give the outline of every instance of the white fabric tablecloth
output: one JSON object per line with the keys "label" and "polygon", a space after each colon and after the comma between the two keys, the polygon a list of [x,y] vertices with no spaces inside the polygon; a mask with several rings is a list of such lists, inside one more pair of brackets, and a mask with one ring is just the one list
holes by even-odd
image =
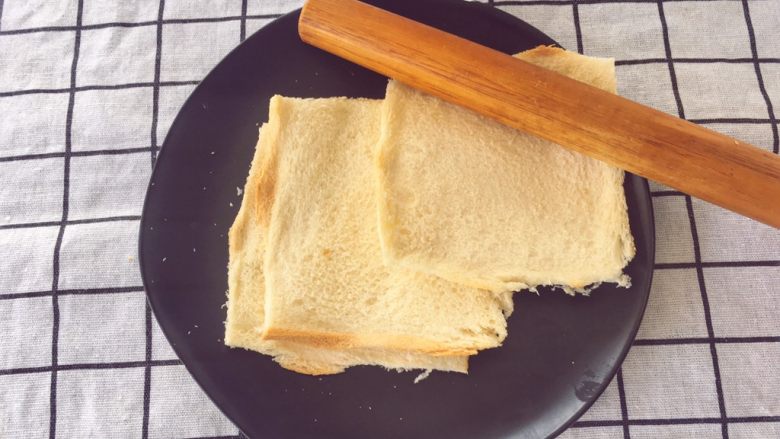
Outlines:
{"label": "white fabric tablecloth", "polygon": [[[277,16],[300,6],[300,1],[216,0],[0,0],[0,438],[131,438],[237,437],[238,431],[198,388],[168,345],[147,308],[137,265],[137,234],[141,205],[154,157],[179,106],[210,68],[244,38]],[[562,436],[566,438],[779,438],[780,429],[780,232],[658,185],[652,185],[658,245],[653,292],[638,338],[616,379],[588,413]],[[780,98],[780,0],[666,1],[531,0],[489,2],[543,30],[565,47],[590,55],[615,57],[621,94],[777,153]]]}

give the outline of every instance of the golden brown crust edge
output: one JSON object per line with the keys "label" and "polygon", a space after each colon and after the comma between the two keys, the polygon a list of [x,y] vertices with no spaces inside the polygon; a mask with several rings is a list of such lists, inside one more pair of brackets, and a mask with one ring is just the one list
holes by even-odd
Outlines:
{"label": "golden brown crust edge", "polygon": [[415,337],[378,334],[365,334],[357,335],[337,333],[317,332],[310,332],[277,327],[269,327],[260,332],[261,338],[267,340],[287,340],[305,343],[313,346],[332,349],[369,348],[374,347],[395,350],[410,351],[424,353],[433,356],[468,356],[476,354],[478,350],[496,347],[495,345],[476,346],[472,349],[447,347]]}

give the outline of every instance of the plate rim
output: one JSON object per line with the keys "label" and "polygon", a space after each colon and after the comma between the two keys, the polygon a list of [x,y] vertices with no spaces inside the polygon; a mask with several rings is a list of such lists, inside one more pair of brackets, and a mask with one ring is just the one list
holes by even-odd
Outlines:
{"label": "plate rim", "polygon": [[[169,142],[170,133],[182,122],[182,109],[186,108],[209,77],[247,44],[249,40],[274,30],[291,17],[299,15],[302,8],[297,8],[274,19],[247,37],[228,52],[204,75],[180,106],[158,151],[145,194],[139,223],[138,246],[138,263],[146,301],[161,331],[177,357],[188,373],[218,410],[245,435],[243,425],[223,409],[222,398],[209,392],[200,376],[193,372],[190,362],[183,359],[180,353],[180,347],[172,342],[172,338],[167,327],[158,316],[157,307],[150,291],[151,284],[144,268],[145,254],[144,238],[148,216],[150,194],[154,189],[155,178],[160,170],[160,162],[167,156],[165,147]],[[570,427],[586,412],[593,406],[616,376],[633,344],[646,312],[655,272],[654,264],[656,248],[655,217],[649,182],[646,178],[625,171],[624,182],[631,178],[642,187],[642,192],[647,194],[648,219],[650,232],[646,250],[651,260],[650,264],[646,292],[642,292],[644,298],[629,334],[605,380],[596,388],[591,397],[584,401],[581,407],[547,437],[553,438],[558,436]],[[450,5],[456,4],[492,14],[495,18],[515,24],[519,23],[560,47],[559,43],[542,31],[524,20],[492,5],[466,0],[429,0]]]}
{"label": "plate rim", "polygon": [[601,396],[612,381],[616,378],[618,371],[622,366],[635,340],[640,327],[644,319],[652,287],[655,271],[654,263],[656,246],[655,217],[654,207],[652,201],[652,194],[649,187],[649,181],[645,178],[624,170],[624,189],[626,181],[631,177],[637,183],[642,185],[643,192],[647,194],[647,200],[649,227],[651,231],[650,239],[647,244],[648,248],[648,255],[651,261],[646,289],[647,290],[639,311],[639,318],[635,320],[632,328],[630,334],[617,357],[618,360],[614,363],[608,374],[608,378],[602,382],[599,389],[595,392],[594,397],[585,402],[581,408],[577,411],[560,427],[548,436],[548,438],[555,438],[561,434],[570,427],[583,415],[590,409]]}

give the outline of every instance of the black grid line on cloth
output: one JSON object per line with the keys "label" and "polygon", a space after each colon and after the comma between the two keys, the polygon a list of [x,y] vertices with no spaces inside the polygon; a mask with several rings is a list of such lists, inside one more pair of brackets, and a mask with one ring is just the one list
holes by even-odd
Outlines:
{"label": "black grid line on cloth", "polygon": [[[144,82],[140,83],[130,83],[110,85],[90,85],[78,86],[74,88],[33,89],[0,92],[0,97],[10,97],[31,94],[46,94],[69,93],[73,90],[77,92],[83,91],[100,90],[119,90],[146,87],[152,87],[156,84],[152,82]],[[160,81],[158,85],[162,87],[186,85],[197,85],[201,81],[195,80],[187,81]]]}
{"label": "black grid line on cloth", "polygon": [[[715,379],[717,397],[721,418],[724,420],[722,424],[722,434],[724,439],[729,438],[726,417],[725,402],[723,392],[716,345],[712,340],[709,344],[712,360]],[[707,327],[708,337],[714,340],[714,331],[704,275],[702,265],[696,267],[697,278],[701,295],[706,326]],[[696,221],[691,197],[686,195],[685,200],[693,241],[694,259],[697,263],[701,263],[701,253]]]}
{"label": "black grid line on cloth", "polygon": [[762,343],[780,343],[780,335],[776,336],[752,336],[730,337],[705,337],[683,338],[644,339],[636,339],[633,343],[634,346],[648,346],[671,345],[704,344],[739,344]]}
{"label": "black grid line on cloth", "polygon": [[[150,134],[151,143],[150,162],[150,166],[154,168],[157,156],[158,145],[157,132],[159,113],[159,104],[162,50],[163,26],[163,21],[165,6],[165,0],[159,0],[156,28],[156,50],[154,70],[152,120]],[[145,317],[145,356],[146,364],[144,368],[143,406],[142,421],[142,431],[141,435],[142,439],[147,439],[149,435],[149,424],[151,397],[151,378],[152,356],[153,343],[152,338],[152,317],[151,308],[147,299],[145,302],[144,319]]]}
{"label": "black grid line on cloth", "polygon": [[[131,154],[141,152],[150,151],[152,147],[140,147],[136,148],[126,148],[102,150],[70,151],[70,157],[76,157],[103,156],[114,155]],[[65,156],[65,152],[54,152],[52,153],[28,154],[13,156],[0,157],[0,162],[26,161],[38,159],[57,158],[61,158]]]}
{"label": "black grid line on cloth", "polygon": [[759,89],[766,104],[767,110],[771,124],[773,136],[773,142],[772,151],[777,155],[780,151],[780,140],[778,134],[778,122],[775,116],[773,105],[765,86],[760,64],[758,60],[758,54],[755,34],[749,9],[749,5],[747,0],[742,0],[743,10],[749,37],[750,46],[752,55],[752,59],[758,83]]}
{"label": "black grid line on cloth", "polygon": [[113,369],[136,368],[145,367],[151,363],[155,366],[180,366],[184,364],[178,359],[176,360],[158,360],[149,362],[144,361],[115,362],[74,364],[58,365],[55,367],[45,366],[39,367],[17,368],[0,370],[0,376],[48,372],[82,370],[98,370]]}
{"label": "black grid line on cloth", "polygon": [[[690,195],[685,195],[686,208],[689,220],[693,244],[694,260],[697,264],[696,268],[697,279],[701,297],[706,327],[709,339],[714,339],[714,332],[709,303],[701,260],[701,254],[696,222]],[[664,0],[658,0],[657,4],[664,44],[665,55],[668,60],[668,66],[673,93],[679,117],[685,120],[685,114],[676,76],[670,42],[668,26],[664,10]],[[713,367],[713,371],[721,423],[721,431],[723,439],[728,439],[728,424],[716,345],[712,340],[709,344]]]}
{"label": "black grid line on cloth", "polygon": [[0,0],[0,32],[2,32],[2,20],[3,12],[4,0]]}
{"label": "black grid line on cloth", "polygon": [[[127,287],[117,287],[95,288],[57,290],[57,296],[74,295],[92,295],[115,294],[141,292],[145,291],[142,286],[131,286]],[[37,291],[21,293],[4,294],[0,296],[0,301],[5,300],[10,300],[20,298],[43,297],[47,297],[53,294],[51,290],[45,290],[43,291]]]}
{"label": "black grid line on cloth", "polygon": [[[102,217],[86,219],[72,220],[68,220],[64,221],[65,226],[66,225],[89,224],[107,222],[124,221],[135,221],[140,220],[141,216],[115,216],[113,217]],[[0,230],[26,228],[49,227],[60,225],[64,223],[62,221],[49,221],[45,222],[24,223],[0,225]]]}
{"label": "black grid line on cloth", "polygon": [[[244,16],[240,15],[216,17],[209,17],[178,19],[167,19],[161,20],[163,24],[180,24],[203,23],[215,23],[222,22],[239,21],[243,19],[271,19],[280,17],[283,14],[254,14]],[[92,30],[109,28],[114,27],[129,28],[151,26],[156,26],[159,22],[157,19],[151,21],[129,22],[110,22],[86,25],[80,26],[81,30]],[[0,35],[14,35],[47,32],[66,32],[75,30],[77,26],[45,26],[41,27],[29,28],[0,31]]]}
{"label": "black grid line on cloth", "polygon": [[[729,439],[726,410],[716,345],[712,340],[709,344],[712,360],[719,410],[723,421],[721,425],[723,439]],[[697,279],[700,291],[708,337],[713,340],[715,337],[705,279],[704,278],[703,267],[699,264],[696,268]],[[694,259],[697,263],[701,263],[701,253],[696,221],[691,197],[686,195],[685,199],[687,212],[690,224],[691,233],[693,241]]]}
{"label": "black grid line on cloth", "polygon": [[771,120],[767,118],[702,118],[700,119],[685,119],[690,122],[698,124],[719,124],[723,123],[736,124],[767,124],[771,123]]}
{"label": "black grid line on cloth", "polygon": [[160,82],[161,72],[162,41],[163,27],[163,19],[165,0],[160,0],[158,11],[158,19],[156,23],[156,50],[154,70],[154,76],[152,85],[153,95],[152,120],[150,133],[151,143],[151,164],[153,167],[156,159],[156,149],[159,148],[157,134],[159,107]]}
{"label": "black grid line on cloth", "polygon": [[578,53],[583,54],[584,52],[582,35],[581,26],[579,15],[579,4],[578,0],[574,0],[572,3],[572,8],[573,20],[575,31],[577,50]]}
{"label": "black grid line on cloth", "polygon": [[[49,390],[49,437],[53,439],[57,434],[57,378],[59,346],[60,318],[60,313],[58,295],[60,275],[60,252],[62,248],[62,239],[65,234],[68,218],[68,200],[70,196],[70,153],[72,145],[73,121],[73,110],[76,99],[76,91],[71,91],[68,97],[68,109],[65,118],[65,150],[63,170],[62,199],[62,218],[54,247],[54,257],[52,263],[52,286],[51,290],[52,312],[51,361],[51,378]],[[84,9],[84,0],[78,0],[76,15],[76,28],[73,39],[73,58],[70,69],[70,89],[76,88],[76,75],[79,58],[79,51],[81,44],[81,21]]]}
{"label": "black grid line on cloth", "polygon": [[684,111],[681,98],[679,91],[675,69],[671,51],[671,44],[669,38],[668,27],[665,16],[663,5],[663,0],[656,0],[658,8],[663,38],[666,60],[669,71],[671,84],[678,112],[678,117],[685,119]]}
{"label": "black grid line on cloth", "polygon": [[[672,61],[676,64],[685,63],[698,64],[721,63],[733,63],[737,64],[742,63],[752,63],[769,64],[780,63],[780,58],[761,58],[757,57],[755,58],[673,58]],[[644,59],[618,60],[614,61],[617,66],[651,64],[655,63],[664,64],[668,62],[668,59],[664,58],[648,58]]]}
{"label": "black grid line on cloth", "polygon": [[723,268],[746,267],[775,267],[780,266],[780,261],[776,260],[756,260],[752,261],[726,261],[704,262],[682,263],[661,263],[655,264],[654,269],[681,269],[702,267],[703,268]]}
{"label": "black grid line on cloth", "polygon": [[[627,423],[631,426],[656,426],[679,425],[708,424],[722,424],[724,420],[719,417],[706,417],[704,418],[669,418],[647,419],[629,419]],[[780,416],[752,416],[750,417],[732,417],[725,419],[729,423],[775,423],[780,422]],[[622,426],[623,420],[598,420],[596,421],[578,421],[573,424],[571,428],[609,427]]]}
{"label": "black grid line on cloth", "polygon": [[630,439],[630,430],[628,422],[628,413],[626,396],[623,375],[622,367],[618,369],[616,378],[619,396],[620,407],[621,411],[621,416],[623,431],[623,435],[624,439]]}
{"label": "black grid line on cloth", "polygon": [[241,9],[240,33],[240,41],[242,42],[245,40],[246,36],[247,8],[248,10],[248,0],[242,0]]}
{"label": "black grid line on cloth", "polygon": [[[49,435],[52,439],[56,438],[57,386],[59,324],[60,317],[58,297],[60,266],[60,255],[63,238],[68,219],[69,186],[70,174],[70,154],[72,147],[72,126],[75,101],[75,91],[70,91],[66,116],[65,137],[65,153],[64,157],[62,215],[61,222],[55,244],[53,255],[52,284],[52,326],[50,400]],[[75,89],[81,38],[81,31],[80,26],[82,22],[83,10],[83,0],[79,0],[77,4],[76,27],[74,35],[73,55],[70,74],[70,88]]]}

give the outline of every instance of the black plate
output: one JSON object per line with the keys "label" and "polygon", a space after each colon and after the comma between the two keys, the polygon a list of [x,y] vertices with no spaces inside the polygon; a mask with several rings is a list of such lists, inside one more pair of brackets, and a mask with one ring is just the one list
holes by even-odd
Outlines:
{"label": "black plate", "polygon": [[[377,367],[355,367],[340,375],[318,378],[287,372],[263,355],[227,348],[222,344],[226,282],[227,247],[226,234],[241,202],[235,189],[244,185],[257,135],[257,124],[267,119],[267,100],[274,94],[307,97],[345,96],[382,98],[387,79],[301,43],[296,33],[297,11],[266,26],[229,54],[194,91],[173,123],[156,165],[144,207],[140,239],[141,270],[148,297],[160,325],[186,367],[214,402],[244,433],[253,438],[458,438],[543,437],[559,433],[590,406],[614,375],[636,333],[648,298],[654,255],[654,234],[652,209],[646,180],[627,175],[626,188],[632,229],[638,254],[627,270],[634,282],[631,290],[602,286],[589,297],[568,298],[561,293],[518,294],[504,347],[482,352],[471,361],[469,375],[437,373],[414,385],[415,374],[387,372]],[[373,0],[385,8],[511,54],[554,41],[537,30],[507,14],[482,5],[446,0]]]}

